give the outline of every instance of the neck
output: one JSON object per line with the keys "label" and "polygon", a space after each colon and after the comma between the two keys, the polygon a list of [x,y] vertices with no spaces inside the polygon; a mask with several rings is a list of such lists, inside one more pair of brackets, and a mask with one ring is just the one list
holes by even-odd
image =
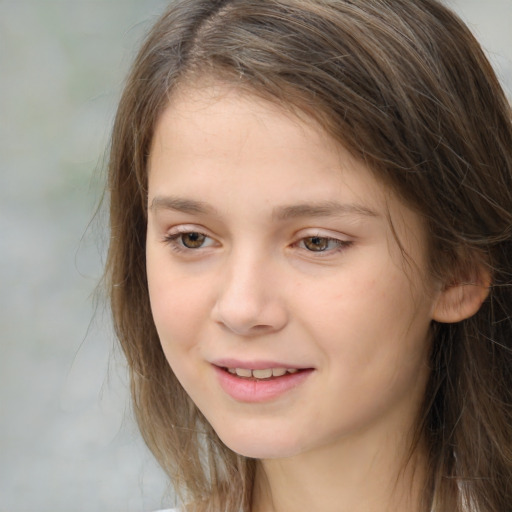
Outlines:
{"label": "neck", "polygon": [[252,512],[293,512],[300,510],[330,512],[419,512],[420,508],[421,494],[425,477],[425,458],[420,446],[410,455],[410,442],[403,439],[369,439],[364,433],[356,439],[352,437],[334,447],[331,444],[327,450],[317,450],[284,459],[263,460],[259,462],[255,483]]}

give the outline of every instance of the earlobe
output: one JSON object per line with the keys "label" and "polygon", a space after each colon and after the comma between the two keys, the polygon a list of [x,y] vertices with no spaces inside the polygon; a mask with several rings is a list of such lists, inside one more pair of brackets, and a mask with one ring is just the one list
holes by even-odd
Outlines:
{"label": "earlobe", "polygon": [[433,320],[443,323],[455,323],[471,317],[478,311],[488,295],[491,282],[491,278],[489,272],[481,266],[475,274],[474,278],[468,281],[445,285],[444,289],[440,292],[439,296],[435,304],[433,314]]}

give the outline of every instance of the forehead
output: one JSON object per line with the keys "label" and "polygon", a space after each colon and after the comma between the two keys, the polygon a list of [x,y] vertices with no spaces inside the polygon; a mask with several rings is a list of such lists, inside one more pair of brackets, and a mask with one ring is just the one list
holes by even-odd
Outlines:
{"label": "forehead", "polygon": [[[321,141],[321,146],[330,146],[331,151],[341,146],[328,136],[318,122],[299,108],[290,103],[277,102],[272,98],[265,98],[255,91],[208,79],[206,83],[201,85],[192,84],[188,86],[181,85],[173,92],[167,105],[159,119],[153,140],[153,149],[159,133],[165,132],[176,140],[192,142],[192,138],[206,138],[222,134],[222,138],[216,138],[217,145],[234,143],[243,141],[250,142],[250,137],[260,132],[262,136],[280,133],[277,141],[291,143],[293,136],[297,141],[301,136],[308,139],[310,146]],[[201,148],[196,146],[195,150],[199,153]]]}
{"label": "forehead", "polygon": [[291,110],[231,86],[216,84],[198,88],[180,88],[171,98],[156,127],[149,160],[149,207],[157,197],[171,197],[209,205],[217,211],[248,219],[251,214],[274,216],[279,208],[289,211],[302,205],[329,204],[356,205],[352,210],[371,212],[383,219],[392,220],[396,232],[398,225],[403,225],[402,233],[411,229],[420,235],[420,221],[374,174],[369,168],[330,136],[314,119],[296,115]]}
{"label": "forehead", "polygon": [[[308,167],[314,175],[331,174],[330,179],[342,180],[343,174],[339,170],[354,169],[362,175],[369,175],[368,168],[325,131],[316,120],[290,105],[281,105],[232,86],[216,83],[201,87],[181,87],[174,92],[156,127],[150,152],[149,169],[150,175],[164,158],[169,157],[173,164],[168,168],[177,171],[178,165],[189,164],[189,177],[191,180],[203,161],[211,170],[217,165],[238,165],[238,171],[232,177],[245,175],[246,179],[252,170],[274,167],[276,180],[283,174],[286,166],[295,166],[297,178]],[[212,171],[213,176],[220,180],[222,173]],[[382,184],[376,182],[374,189],[382,189]]]}

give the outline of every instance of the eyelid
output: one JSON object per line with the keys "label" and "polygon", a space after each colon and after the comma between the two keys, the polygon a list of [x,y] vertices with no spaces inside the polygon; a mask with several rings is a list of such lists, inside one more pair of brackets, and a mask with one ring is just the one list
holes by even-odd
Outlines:
{"label": "eyelid", "polygon": [[[175,252],[185,252],[189,253],[198,252],[202,249],[208,249],[219,244],[215,237],[208,233],[208,230],[195,225],[184,224],[171,227],[164,234],[162,238],[163,243],[171,247]],[[201,235],[210,240],[209,244],[196,248],[188,248],[179,241],[180,236],[185,235],[190,233],[195,233]]]}
{"label": "eyelid", "polygon": [[347,234],[348,233],[343,233],[324,228],[306,228],[299,231],[295,233],[296,240],[313,237],[326,238],[337,240],[341,242],[349,242],[354,240],[354,237]]}
{"label": "eyelid", "polygon": [[165,229],[165,236],[170,236],[189,233],[198,233],[207,237],[217,240],[218,237],[215,235],[208,229],[201,225],[193,224],[176,224]]}
{"label": "eyelid", "polygon": [[204,227],[193,224],[177,224],[179,225],[172,226],[166,230],[167,234],[172,234],[170,235],[181,233],[189,233],[194,232],[203,234],[209,236],[207,233],[208,230]]}
{"label": "eyelid", "polygon": [[[337,232],[316,228],[318,229],[306,229],[299,231],[296,235],[296,240],[292,245],[304,252],[315,257],[327,257],[344,250],[353,244],[353,237]],[[336,247],[317,251],[311,250],[305,247],[301,247],[305,239],[318,238],[330,241],[335,242]]]}

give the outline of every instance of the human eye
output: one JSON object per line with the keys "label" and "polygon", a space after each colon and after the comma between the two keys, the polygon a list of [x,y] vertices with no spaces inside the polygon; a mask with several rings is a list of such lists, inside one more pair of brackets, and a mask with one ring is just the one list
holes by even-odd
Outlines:
{"label": "human eye", "polygon": [[215,245],[215,240],[204,233],[199,231],[184,229],[179,229],[164,236],[164,242],[174,250],[178,252],[194,251],[195,250],[204,249]]}
{"label": "human eye", "polygon": [[314,235],[312,236],[307,236],[300,239],[297,244],[298,247],[307,251],[317,253],[326,253],[330,254],[341,250],[347,247],[352,243],[348,240],[344,240],[328,236]]}

